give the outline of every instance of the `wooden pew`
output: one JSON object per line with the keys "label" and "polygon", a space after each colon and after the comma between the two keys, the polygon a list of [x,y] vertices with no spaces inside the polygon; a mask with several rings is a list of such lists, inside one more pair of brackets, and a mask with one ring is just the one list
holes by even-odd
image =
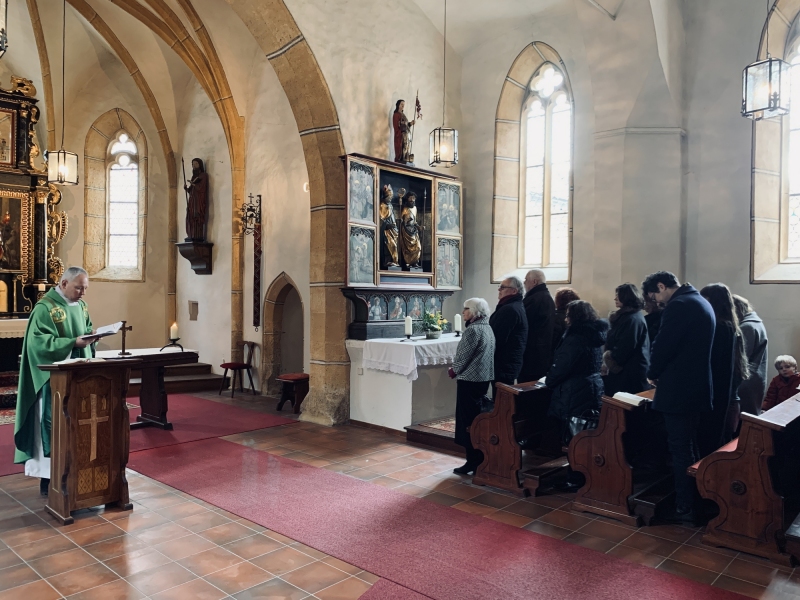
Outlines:
{"label": "wooden pew", "polygon": [[[478,485],[487,485],[510,491],[522,497],[537,493],[542,480],[555,475],[566,466],[566,458],[553,458],[561,453],[558,432],[548,428],[549,420],[547,416],[552,391],[539,382],[532,382],[511,386],[499,383],[493,411],[478,415],[469,430],[473,446],[483,452],[484,460],[477,469],[472,482]],[[524,458],[519,441],[527,438],[534,441],[538,455],[526,450]]]}
{"label": "wooden pew", "polygon": [[666,465],[659,469],[652,470],[634,469],[627,458],[635,453],[630,436],[635,434],[653,437],[659,432],[648,430],[647,405],[653,399],[655,390],[649,390],[636,395],[648,400],[639,407],[607,396],[602,397],[599,423],[597,429],[583,431],[572,438],[568,451],[569,463],[572,469],[584,474],[586,481],[573,502],[573,510],[587,512],[613,518],[637,527],[643,523],[649,525],[657,509],[673,492],[672,478]]}
{"label": "wooden pew", "polygon": [[696,478],[699,495],[718,504],[721,513],[707,524],[703,539],[704,544],[725,547],[761,556],[783,565],[792,565],[800,560],[800,431],[800,393],[759,416],[741,414],[742,425],[739,438],[717,450],[689,468],[688,473]]}

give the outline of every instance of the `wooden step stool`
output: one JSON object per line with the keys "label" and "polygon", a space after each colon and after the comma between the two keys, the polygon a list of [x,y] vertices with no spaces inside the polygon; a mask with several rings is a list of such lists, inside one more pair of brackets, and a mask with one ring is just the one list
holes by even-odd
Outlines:
{"label": "wooden step stool", "polygon": [[299,414],[301,405],[309,390],[309,375],[304,373],[288,373],[277,376],[276,380],[282,382],[282,390],[281,397],[276,410],[281,411],[283,406],[287,400],[292,404],[294,414]]}

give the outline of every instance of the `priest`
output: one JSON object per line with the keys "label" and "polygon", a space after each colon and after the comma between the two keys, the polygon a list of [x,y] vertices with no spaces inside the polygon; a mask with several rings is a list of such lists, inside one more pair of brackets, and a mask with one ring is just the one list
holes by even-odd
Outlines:
{"label": "priest", "polygon": [[94,353],[93,343],[98,339],[85,336],[94,332],[87,305],[82,299],[88,288],[89,282],[87,271],[79,267],[70,267],[65,272],[58,286],[51,289],[38,301],[31,312],[23,343],[19,379],[14,437],[15,445],[15,463],[25,463],[25,475],[40,478],[40,493],[47,496],[50,473],[51,395],[49,379],[51,374],[39,369],[37,365],[50,364],[70,358],[91,358]]}

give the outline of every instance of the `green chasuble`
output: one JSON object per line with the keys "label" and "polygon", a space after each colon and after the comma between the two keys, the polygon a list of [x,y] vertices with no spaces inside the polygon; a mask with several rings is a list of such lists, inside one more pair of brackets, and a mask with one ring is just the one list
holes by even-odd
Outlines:
{"label": "green chasuble", "polygon": [[16,448],[15,463],[23,463],[34,456],[34,418],[38,393],[43,390],[44,416],[41,420],[41,434],[44,456],[50,456],[50,427],[51,399],[49,381],[50,373],[39,369],[38,365],[50,364],[70,358],[90,358],[93,354],[92,347],[74,348],[75,338],[92,332],[93,328],[86,303],[82,300],[71,307],[55,288],[51,288],[35,305],[30,316],[23,343],[19,378],[14,439]]}

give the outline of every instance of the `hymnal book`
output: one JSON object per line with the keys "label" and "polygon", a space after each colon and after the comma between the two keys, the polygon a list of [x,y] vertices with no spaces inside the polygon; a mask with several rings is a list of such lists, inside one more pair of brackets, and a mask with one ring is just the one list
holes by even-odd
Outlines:
{"label": "hymnal book", "polygon": [[612,397],[615,399],[629,404],[637,407],[641,405],[646,402],[650,402],[650,399],[637,395],[624,392],[618,392]]}
{"label": "hymnal book", "polygon": [[58,361],[52,364],[57,364],[62,365],[80,363],[84,363],[105,362],[105,359],[101,358],[69,358],[62,361]]}
{"label": "hymnal book", "polygon": [[81,337],[85,339],[97,339],[105,337],[116,334],[122,326],[122,322],[121,321],[106,326],[100,327],[92,334],[87,334]]}

